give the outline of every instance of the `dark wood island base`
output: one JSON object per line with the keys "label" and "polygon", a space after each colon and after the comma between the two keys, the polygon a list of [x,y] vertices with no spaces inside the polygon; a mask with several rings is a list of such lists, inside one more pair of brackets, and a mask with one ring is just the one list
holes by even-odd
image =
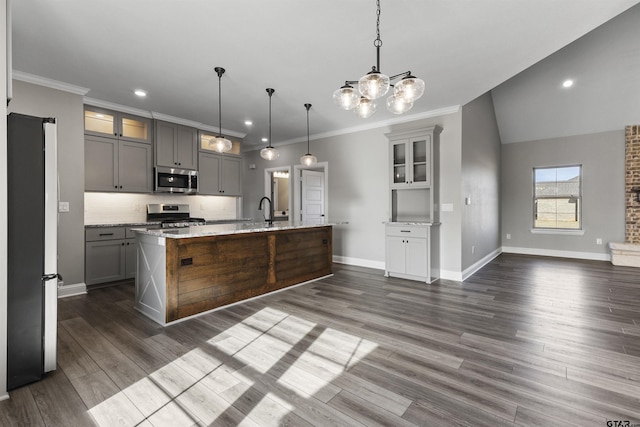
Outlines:
{"label": "dark wood island base", "polygon": [[[142,274],[136,284],[136,308],[160,323],[165,324],[210,310],[332,274],[332,226],[316,226],[307,228],[299,228],[181,238],[172,238],[168,235],[162,239],[166,249],[164,294],[164,314],[161,306],[157,306],[156,294],[162,300],[162,292],[154,292],[161,284],[157,283],[159,274],[148,274],[148,281]],[[139,272],[141,263],[151,265],[145,258],[155,249],[149,247],[148,236],[139,235]]]}

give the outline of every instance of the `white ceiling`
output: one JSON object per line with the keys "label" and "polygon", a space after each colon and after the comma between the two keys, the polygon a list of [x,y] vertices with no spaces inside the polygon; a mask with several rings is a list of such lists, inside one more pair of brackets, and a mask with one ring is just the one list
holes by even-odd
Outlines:
{"label": "white ceiling", "polygon": [[[373,117],[364,120],[334,106],[331,93],[347,80],[356,80],[375,64],[375,0],[102,0],[13,0],[13,68],[17,71],[90,89],[87,97],[211,125],[218,126],[218,93],[215,66],[227,68],[222,81],[222,126],[233,134],[244,135],[247,144],[264,145],[259,139],[268,134],[268,87],[273,87],[272,138],[274,144],[306,139],[306,113],[303,103],[311,103],[310,121],[312,135],[334,134],[393,120],[407,120],[432,114],[434,110],[464,104],[495,87],[639,2],[634,0],[381,0],[381,71],[390,75],[410,70],[427,83],[426,93],[405,116],[395,116],[382,107]],[[150,94],[142,100],[132,94],[139,87]],[[246,118],[255,122],[250,128],[242,124]]]}

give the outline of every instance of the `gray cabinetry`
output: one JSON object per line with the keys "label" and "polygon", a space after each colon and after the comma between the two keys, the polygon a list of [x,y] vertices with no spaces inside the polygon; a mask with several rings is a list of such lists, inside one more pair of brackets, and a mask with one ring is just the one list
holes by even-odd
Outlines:
{"label": "gray cabinetry", "polygon": [[161,166],[174,167],[178,166],[185,169],[197,169],[198,137],[198,130],[190,127],[156,120],[155,125],[154,139],[155,143],[155,161],[156,165]]}
{"label": "gray cabinetry", "polygon": [[124,279],[126,274],[125,227],[100,227],[100,228],[88,228],[85,233],[85,284],[92,285],[120,280]]}
{"label": "gray cabinetry", "polygon": [[151,145],[147,144],[89,135],[85,135],[85,191],[132,192],[150,193],[153,189],[152,158]]}
{"label": "gray cabinetry", "polygon": [[95,228],[87,228],[85,232],[85,284],[90,285],[112,282],[135,277],[137,268],[137,247],[135,234],[130,228],[120,227],[99,227]]}
{"label": "gray cabinetry", "polygon": [[151,119],[137,116],[126,113],[85,105],[84,110],[84,114],[85,134],[90,135],[107,137],[136,142],[151,143],[152,139],[151,124]]}
{"label": "gray cabinetry", "polygon": [[241,173],[241,158],[235,156],[212,154],[214,153],[199,152],[199,179],[198,177],[199,194],[233,196],[242,196]]}
{"label": "gray cabinetry", "polygon": [[439,169],[438,165],[439,155],[439,135],[442,129],[437,126],[427,128],[415,129],[387,134],[389,141],[389,166],[390,186],[389,197],[390,215],[389,222],[386,226],[386,240],[385,275],[423,281],[430,283],[439,277]]}

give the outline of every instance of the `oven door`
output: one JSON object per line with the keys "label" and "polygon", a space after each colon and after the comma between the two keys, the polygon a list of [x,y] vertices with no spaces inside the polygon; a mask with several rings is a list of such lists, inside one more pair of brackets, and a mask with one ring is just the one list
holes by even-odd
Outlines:
{"label": "oven door", "polygon": [[195,194],[197,190],[197,171],[193,170],[178,169],[165,167],[155,167],[155,192],[183,193]]}

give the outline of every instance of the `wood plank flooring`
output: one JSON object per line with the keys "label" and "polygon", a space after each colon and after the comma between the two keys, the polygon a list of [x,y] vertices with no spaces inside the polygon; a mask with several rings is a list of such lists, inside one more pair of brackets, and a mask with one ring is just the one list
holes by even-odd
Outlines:
{"label": "wood plank flooring", "polygon": [[88,294],[59,300],[58,369],[37,383],[13,391],[10,399],[0,403],[0,426],[197,426],[201,425],[300,426],[444,426],[455,425],[482,426],[606,426],[608,420],[621,420],[640,425],[640,270],[598,262],[503,254],[464,283],[441,280],[431,285],[384,276],[377,270],[334,264],[334,276],[162,328],[133,310],[133,285],[127,284],[93,290]]}

